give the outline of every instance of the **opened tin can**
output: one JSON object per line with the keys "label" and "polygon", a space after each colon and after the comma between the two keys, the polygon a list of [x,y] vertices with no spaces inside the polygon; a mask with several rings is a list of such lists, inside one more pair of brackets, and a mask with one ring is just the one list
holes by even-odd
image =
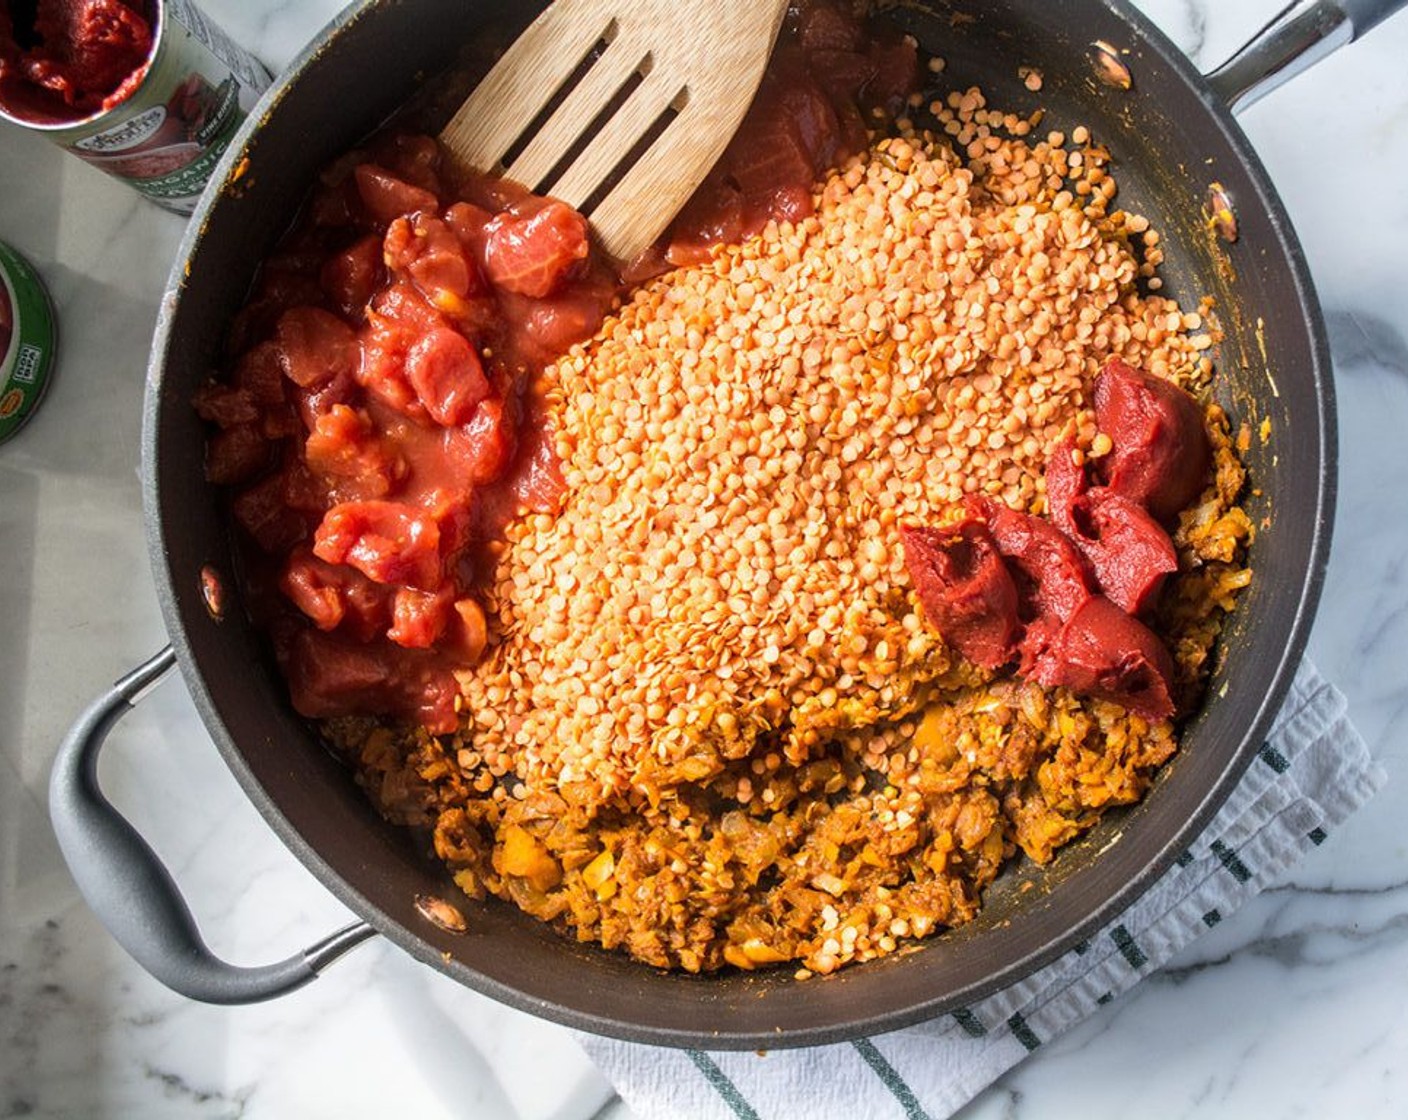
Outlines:
{"label": "opened tin can", "polygon": [[48,385],[53,366],[56,344],[55,320],[49,298],[40,278],[24,258],[0,241],[0,445],[16,434],[36,409]]}
{"label": "opened tin can", "polygon": [[29,5],[30,22],[12,27],[11,64],[0,83],[0,117],[39,133],[170,210],[189,215],[231,139],[271,79],[268,70],[187,0],[51,0],[49,4]]}

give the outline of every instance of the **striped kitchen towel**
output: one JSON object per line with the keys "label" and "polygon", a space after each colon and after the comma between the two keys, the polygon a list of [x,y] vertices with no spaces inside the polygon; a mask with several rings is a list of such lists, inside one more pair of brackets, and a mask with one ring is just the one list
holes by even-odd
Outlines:
{"label": "striped kitchen towel", "polygon": [[1178,951],[1273,882],[1374,794],[1386,777],[1347,718],[1344,697],[1306,663],[1265,747],[1204,835],[1152,889],[1098,936],[1021,982],[976,1005],[913,1028],[844,1045],[760,1054],[669,1050],[585,1036],[580,1041],[640,1120],[813,1120],[820,1116],[843,1116],[850,1120],[944,1120],[1036,1048],[1058,1036],[1168,961]]}

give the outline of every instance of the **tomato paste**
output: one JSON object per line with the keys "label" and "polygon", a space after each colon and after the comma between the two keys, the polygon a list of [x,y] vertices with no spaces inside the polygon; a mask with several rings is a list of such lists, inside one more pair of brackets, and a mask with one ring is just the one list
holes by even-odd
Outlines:
{"label": "tomato paste", "polygon": [[903,535],[906,563],[927,618],[962,656],[983,668],[998,669],[1018,660],[1020,675],[1045,687],[1060,687],[1114,701],[1152,720],[1173,716],[1173,660],[1159,638],[1137,617],[1153,610],[1166,577],[1178,570],[1178,556],[1164,525],[1197,499],[1209,480],[1212,454],[1200,405],[1179,387],[1114,360],[1102,372],[1095,386],[1097,420],[1112,449],[1104,462],[1078,462],[1075,443],[1061,445],[1049,461],[1046,478],[1050,521],[1016,511],[993,499],[976,496],[965,501],[962,520],[949,530],[906,529]]}
{"label": "tomato paste", "polygon": [[30,19],[16,25],[13,4],[0,11],[0,102],[15,110],[28,109],[23,115],[41,114],[53,120],[80,119],[120,102],[140,78],[152,53],[153,33],[144,4],[134,0],[38,0]]}

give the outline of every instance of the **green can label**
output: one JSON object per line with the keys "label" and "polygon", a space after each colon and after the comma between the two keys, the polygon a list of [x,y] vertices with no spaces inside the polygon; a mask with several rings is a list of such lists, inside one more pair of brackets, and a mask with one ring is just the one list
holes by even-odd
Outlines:
{"label": "green can label", "polygon": [[156,19],[152,53],[138,85],[121,103],[99,115],[69,124],[37,124],[5,114],[17,123],[41,130],[64,148],[167,208],[189,215],[233,136],[271,79],[268,71],[187,0],[162,0],[152,6]]}
{"label": "green can label", "polygon": [[0,444],[13,436],[33,414],[47,387],[54,361],[56,334],[53,314],[43,283],[27,262],[5,244],[0,243]]}

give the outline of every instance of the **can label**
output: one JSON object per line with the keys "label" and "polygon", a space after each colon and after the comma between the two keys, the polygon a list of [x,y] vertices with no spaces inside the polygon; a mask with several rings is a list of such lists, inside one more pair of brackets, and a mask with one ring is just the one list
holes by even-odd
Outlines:
{"label": "can label", "polygon": [[0,242],[0,444],[14,435],[33,413],[47,387],[54,360],[56,336],[52,311],[42,282],[27,262],[7,246]]}
{"label": "can label", "polygon": [[187,0],[163,0],[155,6],[157,21],[153,53],[137,88],[119,104],[97,116],[68,126],[42,126],[51,138],[87,162],[121,180],[168,209],[189,215],[233,136],[271,79],[267,70]]}

